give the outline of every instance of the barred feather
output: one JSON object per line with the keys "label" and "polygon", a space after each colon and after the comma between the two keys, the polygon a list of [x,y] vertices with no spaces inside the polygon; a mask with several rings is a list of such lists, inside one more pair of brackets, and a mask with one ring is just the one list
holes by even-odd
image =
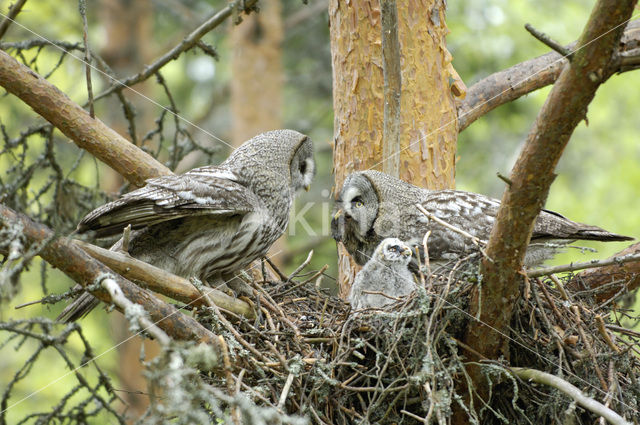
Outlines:
{"label": "barred feather", "polygon": [[[119,234],[128,225],[132,225],[129,254],[136,258],[173,273],[187,278],[193,276],[212,282],[221,279],[222,275],[240,270],[256,259],[265,255],[270,247],[283,233],[288,223],[290,207],[297,190],[308,186],[315,172],[312,141],[294,130],[279,130],[258,135],[235,150],[229,158],[219,166],[200,167],[181,175],[166,176],[148,180],[145,186],[91,212],[78,224],[78,233],[92,231],[98,237]],[[97,304],[85,295],[69,306],[60,316],[67,320],[76,320]],[[112,249],[119,249],[122,243],[118,242]]]}

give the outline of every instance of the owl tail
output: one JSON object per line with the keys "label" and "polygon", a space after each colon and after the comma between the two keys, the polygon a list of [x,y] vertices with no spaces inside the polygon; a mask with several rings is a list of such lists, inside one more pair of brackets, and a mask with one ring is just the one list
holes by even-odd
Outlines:
{"label": "owl tail", "polygon": [[585,240],[592,240],[608,242],[617,241],[627,241],[634,240],[634,238],[622,235],[611,233],[605,230],[595,226],[589,226],[585,225],[585,227],[578,229],[574,234],[567,236],[572,239]]}

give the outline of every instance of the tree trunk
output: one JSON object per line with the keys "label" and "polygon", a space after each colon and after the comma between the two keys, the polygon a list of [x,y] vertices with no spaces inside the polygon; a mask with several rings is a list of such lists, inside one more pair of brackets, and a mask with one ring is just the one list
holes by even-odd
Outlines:
{"label": "tree trunk", "polygon": [[[397,28],[398,51],[384,49],[388,53],[399,55],[400,77],[400,93],[388,89],[394,87],[394,80],[388,78],[385,91],[384,68],[389,61],[388,57],[383,58],[382,21],[380,2],[376,0],[356,0],[349,2],[331,0],[329,8],[333,77],[334,115],[334,164],[336,193],[349,173],[372,168],[382,170],[382,164],[389,161],[389,155],[397,155],[399,178],[420,186],[435,189],[450,188],[454,186],[457,127],[456,112],[453,91],[463,96],[462,84],[451,65],[451,56],[446,48],[445,39],[448,30],[445,24],[445,4],[441,0],[409,2],[383,2],[396,9],[397,22],[385,23],[386,28]],[[339,245],[339,270],[340,294],[345,297],[358,268],[348,256],[343,247]],[[385,122],[384,103],[392,103],[399,97],[399,113],[393,109],[386,114],[388,129],[397,124],[397,140],[383,141]],[[393,78],[393,66],[387,74]]]}
{"label": "tree trunk", "polygon": [[231,28],[232,55],[231,108],[233,120],[231,137],[233,146],[237,146],[259,133],[282,127],[282,97],[283,75],[281,60],[281,45],[283,34],[280,0],[271,0],[260,4],[260,13],[244,16],[242,24]]}

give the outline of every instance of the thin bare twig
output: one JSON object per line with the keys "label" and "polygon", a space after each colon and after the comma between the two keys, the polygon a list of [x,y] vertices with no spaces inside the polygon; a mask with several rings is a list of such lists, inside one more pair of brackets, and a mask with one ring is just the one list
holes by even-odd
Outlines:
{"label": "thin bare twig", "polygon": [[528,23],[525,25],[525,29],[541,42],[560,54],[564,57],[571,61],[573,57],[573,55],[570,49],[566,48],[554,40],[546,34],[536,29]]}
{"label": "thin bare twig", "polygon": [[531,277],[535,277],[551,275],[557,273],[580,270],[612,265],[621,264],[638,261],[640,261],[640,252],[619,257],[613,257],[602,260],[593,260],[586,262],[581,262],[544,268],[529,270],[526,271],[527,276]]}
{"label": "thin bare twig", "polygon": [[[169,62],[178,58],[184,52],[194,47],[203,36],[226,20],[236,9],[236,5],[232,2],[224,8],[217,12],[184,38],[180,43],[167,52],[138,74],[128,77],[123,80],[114,80],[114,85],[104,91],[95,97],[96,101],[113,93],[144,81],[153,75]],[[245,10],[249,9],[257,3],[257,0],[245,0]]]}
{"label": "thin bare twig", "polygon": [[314,252],[311,250],[308,254],[308,255],[304,262],[299,266],[286,278],[285,282],[289,282],[303,270],[310,262]]}
{"label": "thin bare twig", "polygon": [[91,118],[95,118],[94,102],[93,95],[91,73],[91,55],[88,38],[88,26],[86,12],[86,0],[79,0],[79,10],[83,23],[83,33],[84,55],[85,73],[87,88],[89,112]]}
{"label": "thin bare twig", "polygon": [[280,409],[284,407],[289,392],[295,376],[293,373],[289,373],[289,374],[286,381],[280,396],[277,406]]}
{"label": "thin bare twig", "polygon": [[620,348],[615,344],[611,338],[611,336],[605,327],[605,323],[601,315],[596,315],[595,318],[599,331],[601,335],[609,347],[616,353],[620,353]]}

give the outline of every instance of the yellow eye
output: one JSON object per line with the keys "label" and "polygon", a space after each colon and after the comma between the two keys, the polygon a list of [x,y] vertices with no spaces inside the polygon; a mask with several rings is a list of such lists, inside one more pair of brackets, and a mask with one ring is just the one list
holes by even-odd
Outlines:
{"label": "yellow eye", "polygon": [[356,209],[357,208],[360,208],[364,206],[363,202],[359,201],[358,200],[355,204]]}

